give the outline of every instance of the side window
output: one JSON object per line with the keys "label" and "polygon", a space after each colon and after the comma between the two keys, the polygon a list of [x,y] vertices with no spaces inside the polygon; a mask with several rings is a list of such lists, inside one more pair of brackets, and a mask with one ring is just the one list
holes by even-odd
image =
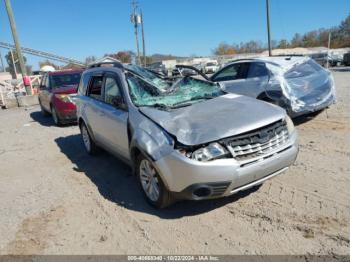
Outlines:
{"label": "side window", "polygon": [[262,77],[268,76],[268,71],[264,63],[251,63],[249,68],[247,78]]}
{"label": "side window", "polygon": [[86,95],[86,91],[88,84],[91,74],[87,73],[83,74],[80,80],[79,86],[78,89],[78,93],[82,95]]}
{"label": "side window", "polygon": [[215,76],[213,80],[216,81],[227,81],[234,80],[242,78],[241,76],[240,78],[241,65],[243,64],[235,64],[225,68]]}
{"label": "side window", "polygon": [[103,77],[101,76],[93,76],[91,79],[89,86],[88,92],[88,96],[93,98],[99,100],[103,101],[102,92]]}
{"label": "side window", "polygon": [[112,105],[115,105],[116,98],[117,99],[120,101],[122,101],[122,96],[117,82],[115,78],[110,76],[107,76],[105,79],[104,94],[105,92],[105,102]]}

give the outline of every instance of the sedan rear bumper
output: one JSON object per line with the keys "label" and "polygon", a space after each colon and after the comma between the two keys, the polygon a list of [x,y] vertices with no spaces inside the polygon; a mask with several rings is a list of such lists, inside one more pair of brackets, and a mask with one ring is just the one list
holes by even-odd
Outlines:
{"label": "sedan rear bumper", "polygon": [[320,102],[316,102],[312,104],[308,104],[299,108],[291,108],[287,110],[290,117],[294,118],[300,116],[305,115],[319,111],[320,111],[330,106],[335,103],[335,99],[334,95],[330,94],[327,98]]}

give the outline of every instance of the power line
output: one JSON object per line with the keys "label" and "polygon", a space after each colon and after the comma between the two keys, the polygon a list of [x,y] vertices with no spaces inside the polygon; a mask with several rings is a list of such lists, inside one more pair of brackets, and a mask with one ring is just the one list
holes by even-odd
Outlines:
{"label": "power line", "polygon": [[[86,65],[82,62],[71,58],[68,58],[50,53],[42,51],[24,47],[21,47],[21,51],[28,54],[45,58],[61,62],[70,63],[83,66]],[[11,44],[3,42],[0,42],[0,48],[11,49],[9,50],[15,49],[15,46]]]}

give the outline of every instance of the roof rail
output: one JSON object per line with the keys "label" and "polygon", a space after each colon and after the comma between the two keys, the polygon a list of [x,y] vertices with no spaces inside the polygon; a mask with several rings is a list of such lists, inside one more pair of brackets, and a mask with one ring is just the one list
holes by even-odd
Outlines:
{"label": "roof rail", "polygon": [[88,66],[88,68],[93,68],[100,67],[104,65],[112,65],[114,67],[121,68],[119,69],[124,69],[124,67],[122,63],[120,62],[115,61],[113,62],[102,62],[94,63]]}

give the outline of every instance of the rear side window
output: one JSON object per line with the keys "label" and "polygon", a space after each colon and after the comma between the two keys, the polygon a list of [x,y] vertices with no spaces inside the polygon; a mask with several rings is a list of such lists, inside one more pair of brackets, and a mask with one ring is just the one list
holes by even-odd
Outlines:
{"label": "rear side window", "polygon": [[246,70],[248,66],[248,63],[238,63],[240,64],[235,64],[228,66],[218,73],[213,77],[213,81],[227,81],[241,79],[245,78],[246,74]]}
{"label": "rear side window", "polygon": [[322,67],[312,60],[308,60],[307,62],[300,64],[295,65],[294,67],[285,73],[285,78],[288,79],[303,77],[305,77],[313,74],[322,69]]}
{"label": "rear side window", "polygon": [[118,98],[122,98],[122,97],[119,86],[115,78],[107,76],[105,80],[105,102],[109,104],[113,105],[113,99]]}
{"label": "rear side window", "polygon": [[88,90],[88,94],[87,95],[92,98],[103,101],[102,93],[103,77],[101,76],[93,76],[91,79]]}
{"label": "rear side window", "polygon": [[268,71],[264,63],[251,63],[249,69],[248,73],[247,78],[262,77],[268,76]]}

